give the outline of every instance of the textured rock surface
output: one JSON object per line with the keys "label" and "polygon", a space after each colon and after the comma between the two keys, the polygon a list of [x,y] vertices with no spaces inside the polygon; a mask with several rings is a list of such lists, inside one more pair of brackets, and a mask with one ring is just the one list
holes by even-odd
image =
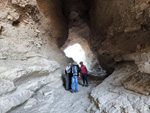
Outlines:
{"label": "textured rock surface", "polygon": [[[34,103],[36,100],[36,105],[33,106],[27,109],[25,109],[26,105],[28,105],[29,102],[27,102],[22,106],[15,109],[9,112],[12,113],[49,113],[63,113],[61,112],[70,113],[90,113],[89,105],[92,106],[89,98],[89,94],[93,88],[101,82],[101,78],[93,77],[88,77],[90,86],[88,87],[82,87],[82,85],[79,85],[79,92],[77,93],[72,93],[69,91],[65,91],[65,89],[61,86],[60,88],[59,84],[60,85],[59,81],[54,85],[50,84],[44,87],[35,95],[33,97]],[[47,93],[48,93],[48,95],[44,95]],[[81,82],[82,84],[82,81],[78,81]],[[29,100],[30,102],[32,101],[30,100]]]}
{"label": "textured rock surface", "polygon": [[58,87],[62,86],[62,82],[61,77],[62,73],[61,70],[67,63],[68,59],[64,55],[62,51],[57,47],[55,39],[51,36],[52,29],[50,25],[50,21],[43,16],[38,7],[36,0],[30,0],[32,1],[26,0],[1,0],[0,3],[0,61],[0,113],[5,113],[29,100],[25,108],[28,108],[37,103],[31,102],[31,97],[38,91],[43,87],[49,84],[54,84],[60,81]]}
{"label": "textured rock surface", "polygon": [[[15,107],[23,103],[29,99],[32,96],[40,89],[44,86],[50,83],[54,83],[58,81],[61,76],[61,72],[60,70],[58,71],[56,70],[60,69],[60,65],[56,62],[54,61],[50,61],[46,59],[43,59],[40,58],[36,59],[30,59],[30,64],[29,61],[23,62],[18,64],[18,62],[14,62],[13,65],[16,65],[11,69],[8,70],[8,71],[0,73],[0,78],[4,85],[1,85],[0,89],[5,88],[5,90],[1,91],[0,104],[0,112],[3,113],[8,111],[14,107]],[[8,66],[12,67],[12,64],[9,64],[11,65],[8,64],[6,68],[8,68]]]}
{"label": "textured rock surface", "polygon": [[127,54],[136,53],[137,51],[141,52],[141,50],[150,46],[149,41],[150,43],[149,36],[149,23],[150,25],[149,16],[149,11],[150,7],[149,4],[150,0],[138,0],[134,1],[130,0],[125,1],[121,0],[120,1],[112,0],[113,1],[105,0],[93,0],[92,2],[91,0],[92,7],[91,5],[90,13],[91,23],[93,28],[91,28],[92,31],[94,36],[92,38],[91,44],[90,44],[93,51],[95,51],[95,54],[100,53],[98,54],[99,58],[100,63],[101,61],[101,66],[107,70],[108,72],[112,72],[114,67],[116,63],[115,58],[121,55],[123,56]]}
{"label": "textured rock surface", "polygon": [[[44,14],[41,14],[39,9],[35,0],[29,1],[20,1],[16,0],[12,1],[13,5],[12,6],[11,2],[6,0],[7,1],[2,1],[0,5],[0,15],[0,25],[3,26],[3,29],[0,36],[0,60],[27,60],[30,58],[35,57],[35,56],[48,58],[52,60],[56,60],[61,62],[61,64],[65,64],[67,60],[60,49],[56,46],[55,41],[55,40],[51,34],[52,30],[50,23],[51,22],[42,15]],[[10,16],[14,19],[11,20],[6,17]],[[21,4],[25,6],[23,8],[19,5]],[[57,57],[54,56],[58,55],[57,56]]]}
{"label": "textured rock surface", "polygon": [[[143,74],[139,74],[138,70],[136,66],[137,65],[129,64],[123,64],[125,65],[120,65],[117,67],[115,72],[106,79],[105,79],[103,83],[99,85],[95,88],[93,90],[91,93],[91,97],[97,109],[90,108],[94,111],[92,112],[101,113],[138,113],[136,112],[143,113],[149,113],[150,111],[149,107],[150,103],[150,97],[148,96],[145,96],[148,94],[149,96],[149,91],[147,90],[146,90],[149,86],[147,80],[149,80],[149,77],[145,77],[148,76]],[[141,94],[135,93],[137,92],[143,93]],[[141,95],[144,94],[146,94],[145,95]],[[128,91],[131,90],[133,91]]]}

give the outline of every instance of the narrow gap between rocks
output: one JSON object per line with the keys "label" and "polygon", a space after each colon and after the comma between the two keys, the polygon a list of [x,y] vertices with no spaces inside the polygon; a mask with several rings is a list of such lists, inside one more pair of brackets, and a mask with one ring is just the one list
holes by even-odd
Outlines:
{"label": "narrow gap between rocks", "polygon": [[87,64],[86,57],[85,56],[85,52],[79,44],[75,44],[71,46],[70,46],[64,50],[65,53],[67,57],[71,58],[76,62],[79,64],[82,60],[86,66]]}

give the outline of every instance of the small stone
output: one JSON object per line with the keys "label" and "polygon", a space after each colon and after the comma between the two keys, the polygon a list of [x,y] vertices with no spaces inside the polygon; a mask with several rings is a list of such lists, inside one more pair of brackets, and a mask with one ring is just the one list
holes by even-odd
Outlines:
{"label": "small stone", "polygon": [[29,24],[29,22],[25,20],[22,21],[25,22],[27,24]]}
{"label": "small stone", "polygon": [[49,92],[44,93],[44,96],[47,96],[53,93],[51,91]]}
{"label": "small stone", "polygon": [[125,33],[138,31],[141,30],[141,26],[139,25],[135,25],[137,26],[130,27],[126,27],[124,31]]}
{"label": "small stone", "polygon": [[24,4],[22,4],[18,6],[25,8],[23,7],[27,6]]}
{"label": "small stone", "polygon": [[145,3],[143,3],[140,5],[141,9],[141,10],[145,10],[145,9],[149,8],[149,4]]}
{"label": "small stone", "polygon": [[8,15],[7,18],[9,20],[13,20],[13,17],[10,15]]}
{"label": "small stone", "polygon": [[141,49],[141,45],[139,43],[137,46],[137,49]]}
{"label": "small stone", "polygon": [[32,99],[29,99],[24,107],[24,109],[28,109],[36,105],[37,104],[37,100],[34,98],[30,98]]}
{"label": "small stone", "polygon": [[20,1],[21,0],[12,0],[12,4],[18,4]]}
{"label": "small stone", "polygon": [[40,32],[37,28],[36,31],[37,33],[41,33]]}

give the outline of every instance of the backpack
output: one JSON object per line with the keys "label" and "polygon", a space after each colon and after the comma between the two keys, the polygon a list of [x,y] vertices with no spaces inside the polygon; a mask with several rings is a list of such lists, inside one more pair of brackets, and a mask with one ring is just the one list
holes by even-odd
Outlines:
{"label": "backpack", "polygon": [[73,76],[77,76],[78,74],[78,69],[76,65],[74,66],[72,66],[72,72]]}

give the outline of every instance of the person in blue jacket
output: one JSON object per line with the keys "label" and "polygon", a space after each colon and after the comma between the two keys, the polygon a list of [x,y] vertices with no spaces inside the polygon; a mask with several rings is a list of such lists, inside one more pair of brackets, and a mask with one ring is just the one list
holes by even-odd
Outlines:
{"label": "person in blue jacket", "polygon": [[75,62],[74,61],[72,68],[72,76],[73,74],[72,79],[72,94],[74,92],[78,92],[78,78],[80,70],[79,65]]}

